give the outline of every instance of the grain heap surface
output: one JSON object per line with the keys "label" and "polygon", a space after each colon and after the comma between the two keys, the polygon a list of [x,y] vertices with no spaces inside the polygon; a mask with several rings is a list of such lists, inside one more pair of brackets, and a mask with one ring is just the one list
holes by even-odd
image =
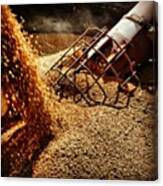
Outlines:
{"label": "grain heap surface", "polygon": [[146,92],[139,89],[136,93],[135,97],[131,99],[129,107],[121,110],[105,107],[98,107],[81,109],[79,108],[74,109],[71,105],[65,105],[64,115],[66,116],[68,126],[65,128],[66,124],[62,126],[65,132],[55,141],[51,141],[48,146],[33,166],[33,177],[48,177],[71,178],[89,178],[112,179],[134,179],[147,180],[154,179],[157,177],[156,134],[156,112],[154,104],[155,101],[153,97]]}

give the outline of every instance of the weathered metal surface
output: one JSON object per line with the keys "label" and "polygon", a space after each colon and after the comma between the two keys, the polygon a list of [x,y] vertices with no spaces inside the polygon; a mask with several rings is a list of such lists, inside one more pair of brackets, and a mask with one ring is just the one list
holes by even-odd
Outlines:
{"label": "weathered metal surface", "polygon": [[[59,98],[68,97],[66,91],[70,93],[76,103],[80,102],[83,100],[90,106],[98,104],[113,106],[119,107],[115,104],[117,104],[120,91],[123,91],[129,98],[133,92],[136,88],[136,86],[129,87],[129,83],[133,78],[136,85],[140,82],[136,74],[136,66],[145,59],[147,52],[150,47],[150,43],[145,34],[145,27],[152,18],[153,2],[140,2],[128,13],[109,31],[106,28],[100,29],[93,28],[94,36],[89,42],[84,39],[92,29],[88,29],[81,35],[77,41],[73,43],[60,59],[51,67],[47,74],[50,78],[49,80]],[[115,80],[119,83],[116,89],[116,95],[114,101],[111,101],[110,92],[102,85]],[[91,95],[98,91],[101,93],[101,99],[97,99]],[[128,99],[125,106],[128,104],[129,99]]]}

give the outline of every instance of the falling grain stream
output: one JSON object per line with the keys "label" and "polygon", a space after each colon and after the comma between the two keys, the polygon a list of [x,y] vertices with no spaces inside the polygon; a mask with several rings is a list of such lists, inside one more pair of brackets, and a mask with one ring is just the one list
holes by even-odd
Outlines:
{"label": "falling grain stream", "polygon": [[156,124],[157,112],[155,103],[156,101],[156,95],[151,94],[139,87],[134,94],[128,107],[123,109],[118,110],[114,108],[104,106],[86,107],[67,102],[63,103],[59,103],[51,90],[40,76],[39,70],[38,54],[33,48],[27,34],[22,31],[22,27],[17,21],[15,16],[7,6],[2,6],[2,84],[3,94],[6,100],[7,113],[2,118],[2,176],[46,177],[65,178],[89,178],[112,179],[129,179],[152,180],[157,177],[157,157],[156,153],[157,145],[156,141],[157,133],[156,135],[157,128]]}

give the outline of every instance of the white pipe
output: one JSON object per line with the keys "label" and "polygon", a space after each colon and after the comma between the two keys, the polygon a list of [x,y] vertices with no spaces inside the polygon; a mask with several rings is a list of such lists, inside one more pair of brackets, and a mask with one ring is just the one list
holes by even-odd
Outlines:
{"label": "white pipe", "polygon": [[[108,36],[115,40],[119,45],[124,44],[122,43],[128,44],[133,38],[142,28],[141,23],[140,25],[139,21],[145,23],[150,21],[153,15],[154,3],[155,2],[149,1],[141,1],[135,5],[133,9],[132,9],[124,16],[121,19],[109,32],[108,30],[107,36],[105,36],[93,47],[97,50],[98,50],[109,40]],[[95,50],[93,49],[91,49],[88,54],[88,59],[89,59],[95,54]],[[136,17],[136,21],[133,21],[132,18],[135,19]],[[132,19],[128,19],[128,17],[130,18]],[[138,19],[140,20],[137,20]]]}

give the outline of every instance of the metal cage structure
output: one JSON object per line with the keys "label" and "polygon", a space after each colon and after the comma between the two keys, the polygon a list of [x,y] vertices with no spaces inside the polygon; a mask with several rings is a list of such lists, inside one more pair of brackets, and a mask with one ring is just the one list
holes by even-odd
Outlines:
{"label": "metal cage structure", "polygon": [[[127,53],[126,46],[123,48],[114,40],[111,37],[107,36],[108,38],[107,46],[109,47],[97,49],[96,50],[95,46],[104,35],[105,37],[108,30],[105,28],[101,29],[93,28],[88,28],[72,45],[62,56],[50,69],[46,74],[51,78],[51,85],[54,89],[56,95],[58,95],[59,99],[66,98],[71,94],[72,98],[75,103],[80,103],[83,99],[88,106],[101,105],[113,106],[114,107],[123,107],[128,105],[129,99],[132,93],[127,91],[127,83],[134,79],[138,85],[139,81],[134,68],[135,62],[136,61],[132,61],[130,57]],[[116,93],[114,96],[115,99],[111,101],[109,100],[110,96],[108,91],[101,85],[105,83],[105,77],[107,80],[107,77],[114,80],[118,83]],[[119,106],[117,104],[120,92],[124,93],[127,98],[125,105]],[[82,73],[85,77],[85,85],[83,88],[77,81],[77,76],[81,75]],[[92,96],[93,90],[94,87],[98,87],[94,91],[98,92],[99,90],[101,97],[100,101]],[[105,50],[112,50],[113,45],[117,47],[116,51],[112,51],[111,57],[107,57]],[[121,65],[122,67],[118,68],[119,66],[118,60],[122,58],[126,59],[125,66]],[[85,39],[90,33],[95,32],[94,36],[89,42]],[[88,55],[91,50],[95,50],[95,55],[91,57],[92,59],[89,58]],[[88,82],[88,78],[91,78],[91,83]],[[126,68],[127,70],[123,69]]]}
{"label": "metal cage structure", "polygon": [[[134,40],[141,33],[152,18],[153,12],[153,2],[140,2],[125,15],[121,19],[111,30],[107,30],[107,28],[100,29],[96,28],[89,28],[75,41],[55,64],[50,68],[46,74],[49,78],[50,85],[54,88],[55,93],[58,97],[59,100],[71,97],[75,103],[81,103],[84,101],[88,106],[103,105],[112,106],[118,108],[126,107],[128,105],[130,98],[140,81],[137,75],[136,68],[140,61],[138,58],[133,56],[133,52],[137,47],[140,53],[143,52],[145,56],[145,51],[141,51],[138,46],[132,47],[135,45]],[[116,82],[116,87],[114,92],[110,89],[109,91],[109,85],[112,81]],[[136,86],[129,92],[128,86],[132,80]],[[122,100],[120,97],[121,92],[126,97],[125,102],[123,101],[123,104],[119,104]],[[90,34],[94,36],[87,40],[87,38]]]}

